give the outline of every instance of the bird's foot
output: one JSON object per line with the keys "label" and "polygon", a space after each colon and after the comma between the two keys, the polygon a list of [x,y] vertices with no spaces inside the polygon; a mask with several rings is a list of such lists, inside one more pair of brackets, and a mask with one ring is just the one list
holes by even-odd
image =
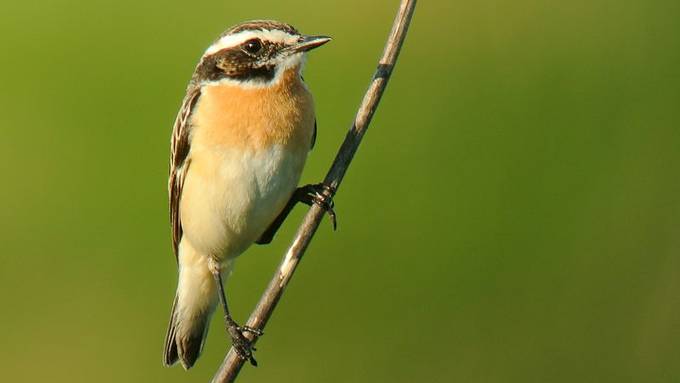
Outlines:
{"label": "bird's foot", "polygon": [[297,189],[298,197],[299,201],[311,206],[312,204],[316,204],[327,213],[331,221],[334,230],[337,230],[337,218],[334,209],[334,202],[332,196],[335,191],[332,187],[323,183],[316,184],[312,184],[306,185]]}
{"label": "bird's foot", "polygon": [[265,334],[262,330],[252,327],[245,325],[247,326],[237,326],[237,330],[238,330],[242,333],[246,332],[251,333],[259,337]]}
{"label": "bird's foot", "polygon": [[262,329],[261,330],[247,326],[238,326],[234,321],[227,326],[227,330],[232,340],[232,345],[237,353],[241,358],[249,361],[253,366],[257,366],[257,362],[254,357],[252,352],[257,350],[253,345],[253,341],[246,338],[245,333],[251,333],[258,337],[263,335]]}

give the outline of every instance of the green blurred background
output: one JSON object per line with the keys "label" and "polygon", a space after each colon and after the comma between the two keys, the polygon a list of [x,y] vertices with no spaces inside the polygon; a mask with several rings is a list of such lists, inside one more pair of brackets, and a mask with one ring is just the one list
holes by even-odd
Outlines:
{"label": "green blurred background", "polygon": [[[245,368],[239,382],[678,382],[680,378],[680,2],[670,0],[516,1],[421,1],[391,83],[372,125],[336,199],[340,227],[334,234],[324,222],[258,346],[259,369]],[[335,41],[310,55],[305,77],[317,100],[319,137],[302,180],[311,183],[322,179],[366,89],[399,1],[114,1],[5,1],[0,18],[1,130],[0,253],[0,380],[4,382],[208,382],[229,344],[217,315],[202,357],[191,372],[161,366],[162,344],[176,281],[167,214],[166,180],[170,129],[192,71],[202,52],[225,27],[250,18],[275,18],[291,23],[306,33],[332,35]],[[238,320],[246,319],[283,254],[305,209],[299,207],[271,246],[252,248],[239,262],[227,288]]]}

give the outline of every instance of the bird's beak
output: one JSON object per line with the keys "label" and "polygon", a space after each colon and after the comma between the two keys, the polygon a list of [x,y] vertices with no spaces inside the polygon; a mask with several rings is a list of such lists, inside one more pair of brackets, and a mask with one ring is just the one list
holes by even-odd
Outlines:
{"label": "bird's beak", "polygon": [[331,37],[325,36],[303,36],[299,41],[299,42],[291,47],[293,53],[305,52],[318,47],[330,41],[331,41]]}

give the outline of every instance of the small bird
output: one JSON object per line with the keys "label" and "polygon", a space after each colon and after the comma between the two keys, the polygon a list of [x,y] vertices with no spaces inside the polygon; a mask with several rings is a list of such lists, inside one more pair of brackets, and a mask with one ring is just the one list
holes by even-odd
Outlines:
{"label": "small bird", "polygon": [[306,52],[330,41],[328,36],[303,36],[292,25],[270,20],[256,20],[242,23],[227,30],[204,52],[192,76],[172,131],[169,182],[169,198],[173,248],[178,264],[178,285],[165,341],[163,362],[167,367],[179,361],[185,369],[192,367],[202,350],[211,316],[219,301],[223,307],[227,331],[239,356],[256,365],[252,344],[244,335],[248,331],[260,337],[260,330],[237,325],[229,311],[223,285],[235,259],[253,243],[264,244],[271,242],[274,235],[296,203],[317,204],[327,211],[335,225],[330,187],[320,184],[297,187],[307,156],[316,139],[316,121],[312,96],[301,76]]}

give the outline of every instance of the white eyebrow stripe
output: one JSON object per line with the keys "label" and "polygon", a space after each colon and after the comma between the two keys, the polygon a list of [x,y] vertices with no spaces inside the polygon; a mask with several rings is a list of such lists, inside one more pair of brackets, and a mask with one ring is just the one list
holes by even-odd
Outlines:
{"label": "white eyebrow stripe", "polygon": [[230,34],[223,37],[213,44],[205,51],[204,56],[210,55],[224,49],[237,46],[253,38],[259,38],[267,41],[289,43],[295,42],[299,37],[280,30],[246,30],[234,34]]}

